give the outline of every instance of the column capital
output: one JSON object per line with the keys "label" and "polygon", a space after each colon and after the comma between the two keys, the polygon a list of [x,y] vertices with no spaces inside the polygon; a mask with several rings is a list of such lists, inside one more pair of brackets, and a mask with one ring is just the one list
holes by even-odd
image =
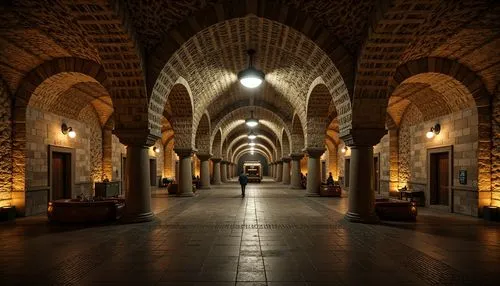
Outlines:
{"label": "column capital", "polygon": [[221,164],[228,164],[229,162],[225,160],[221,160]]}
{"label": "column capital", "polygon": [[202,153],[197,153],[196,155],[199,160],[201,161],[205,161],[209,160],[212,156],[212,154]]}
{"label": "column capital", "polygon": [[281,159],[279,160],[278,161],[277,159],[276,164],[282,164],[283,162]]}
{"label": "column capital", "polygon": [[341,138],[347,146],[373,146],[379,143],[381,139],[387,132],[385,129],[377,128],[357,128],[349,130],[347,134],[343,135]]}
{"label": "column capital", "polygon": [[325,148],[315,147],[308,147],[310,148],[305,148],[304,151],[309,157],[318,158],[327,150]]}
{"label": "column capital", "polygon": [[293,160],[301,160],[304,156],[304,154],[300,153],[296,153],[294,154],[290,154],[290,158]]}
{"label": "column capital", "polygon": [[141,146],[148,147],[153,146],[160,137],[150,133],[150,129],[115,129],[112,133],[116,135],[121,143],[128,146],[132,145],[133,146]]}
{"label": "column capital", "polygon": [[283,157],[282,160],[284,163],[289,163],[290,162],[292,158],[290,157]]}
{"label": "column capital", "polygon": [[174,152],[181,158],[189,157],[193,155],[196,151],[195,149],[191,148],[174,148]]}
{"label": "column capital", "polygon": [[220,158],[211,158],[211,159],[214,163],[218,163],[222,161],[222,159]]}

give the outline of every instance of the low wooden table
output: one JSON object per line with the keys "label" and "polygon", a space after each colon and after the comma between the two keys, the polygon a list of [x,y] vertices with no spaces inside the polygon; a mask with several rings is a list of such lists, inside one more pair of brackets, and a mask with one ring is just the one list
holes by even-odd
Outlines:
{"label": "low wooden table", "polygon": [[81,201],[74,199],[65,199],[52,201],[48,203],[47,215],[50,222],[77,223],[92,223],[110,221],[119,219],[122,215],[125,204],[124,199],[112,198],[114,199],[107,199],[96,201]]}
{"label": "low wooden table", "polygon": [[338,185],[321,185],[320,188],[320,196],[335,197],[341,197],[342,191],[340,186]]}

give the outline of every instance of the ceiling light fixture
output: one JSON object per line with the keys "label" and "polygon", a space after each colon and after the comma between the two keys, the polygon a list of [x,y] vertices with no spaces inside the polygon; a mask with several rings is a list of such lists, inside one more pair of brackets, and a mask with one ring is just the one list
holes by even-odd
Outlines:
{"label": "ceiling light fixture", "polygon": [[245,120],[246,125],[250,127],[254,127],[258,125],[258,123],[259,123],[257,119],[253,118],[253,111],[251,111],[251,117]]}
{"label": "ceiling light fixture", "polygon": [[247,145],[251,146],[255,146],[257,144],[253,142],[251,142]]}
{"label": "ceiling light fixture", "polygon": [[252,131],[247,135],[248,139],[252,140],[257,138],[256,134]]}
{"label": "ceiling light fixture", "polygon": [[64,135],[68,135],[71,138],[75,138],[76,136],[76,132],[71,128],[73,127],[68,127],[64,122],[61,126],[61,130]]}
{"label": "ceiling light fixture", "polygon": [[261,84],[264,80],[265,76],[263,72],[253,67],[253,55],[255,54],[255,50],[251,49],[250,48],[247,52],[249,56],[249,65],[246,69],[239,72],[238,74],[238,78],[241,84],[246,87],[249,88],[255,88],[261,85]]}
{"label": "ceiling light fixture", "polygon": [[434,137],[434,136],[439,134],[440,132],[440,128],[441,130],[440,124],[435,124],[435,126],[431,127],[430,132],[429,130],[426,134],[426,137],[430,139]]}

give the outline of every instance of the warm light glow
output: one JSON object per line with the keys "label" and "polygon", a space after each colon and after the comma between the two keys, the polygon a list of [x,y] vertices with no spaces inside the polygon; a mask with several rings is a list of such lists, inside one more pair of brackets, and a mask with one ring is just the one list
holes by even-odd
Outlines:
{"label": "warm light glow", "polygon": [[429,130],[426,134],[426,137],[430,139],[434,137],[434,132],[430,131]]}
{"label": "warm light glow", "polygon": [[253,118],[249,118],[251,119],[247,119],[245,123],[246,123],[246,125],[250,127],[254,127],[258,125],[258,120],[257,120]]}
{"label": "warm light glow", "polygon": [[248,138],[252,140],[257,138],[257,137],[252,130],[247,136]]}
{"label": "warm light glow", "polygon": [[257,144],[253,142],[251,142],[250,141],[249,146],[254,146]]}
{"label": "warm light glow", "polygon": [[248,88],[255,88],[259,86],[260,86],[263,81],[262,79],[256,76],[252,75],[249,75],[240,79],[240,83],[244,86]]}
{"label": "warm light glow", "polygon": [[346,152],[344,148],[342,148],[341,151],[343,153],[345,153]]}
{"label": "warm light glow", "polygon": [[68,132],[68,136],[71,138],[75,138],[76,136],[76,132],[72,130]]}
{"label": "warm light glow", "polygon": [[249,152],[251,153],[249,154],[254,155],[254,151],[253,150]]}
{"label": "warm light glow", "polygon": [[160,148],[159,148],[155,146],[154,148],[153,146],[153,151],[156,153],[160,153]]}

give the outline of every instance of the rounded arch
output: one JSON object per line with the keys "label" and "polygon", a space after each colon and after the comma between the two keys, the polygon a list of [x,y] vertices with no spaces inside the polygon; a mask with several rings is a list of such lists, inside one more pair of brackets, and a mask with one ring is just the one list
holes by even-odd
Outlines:
{"label": "rounded arch", "polygon": [[[26,121],[28,104],[32,101],[33,96],[42,97],[50,101],[56,100],[56,97],[79,83],[91,83],[101,87],[106,90],[110,90],[111,87],[104,70],[100,64],[96,62],[84,59],[70,57],[72,58],[57,58],[43,63],[28,73],[21,82],[15,94],[13,104],[13,146],[12,150],[13,178],[13,191],[16,195],[12,203],[18,207],[19,212],[24,213],[26,204],[24,192],[26,191],[26,169],[27,151],[26,140],[27,130]],[[85,117],[97,111],[85,110]],[[72,115],[77,119],[81,112],[78,112]],[[104,118],[101,118],[100,127],[102,127]]]}
{"label": "rounded arch", "polygon": [[306,116],[307,120],[305,136],[305,145],[308,147],[324,147],[324,136],[330,120],[332,98],[328,89],[321,78],[317,78],[310,86],[306,101]]}
{"label": "rounded arch", "polygon": [[[273,158],[271,151],[265,146],[261,144],[256,144],[253,148],[253,150],[259,150],[265,153],[266,153],[269,158]],[[246,150],[251,151],[252,148],[246,144],[242,144],[242,145],[236,147],[234,151],[234,153],[232,159],[236,157],[235,155],[240,153],[242,150]]]}
{"label": "rounded arch", "polygon": [[211,128],[210,123],[210,118],[208,114],[208,112],[205,112],[200,121],[197,127],[196,133],[195,136],[195,149],[196,147],[198,153],[207,154],[211,153],[210,152],[210,132]]}
{"label": "rounded arch", "polygon": [[290,156],[291,150],[291,146],[290,141],[288,136],[283,128],[282,133],[281,141],[282,145],[282,150],[281,157],[286,157]]}
{"label": "rounded arch", "polygon": [[[491,123],[490,119],[491,111],[491,97],[481,78],[474,72],[465,66],[455,61],[444,58],[436,58],[430,57],[412,61],[398,67],[389,88],[391,97],[388,101],[387,111],[397,125],[401,125],[401,118],[413,118],[418,117],[420,121],[429,120],[441,116],[469,108],[473,108],[477,113],[478,132],[470,132],[477,134],[477,146],[478,186],[479,192],[491,193],[492,189],[491,184]],[[483,196],[479,200],[479,206],[490,204],[491,199]],[[414,98],[413,94],[421,94],[420,98]]]}
{"label": "rounded arch", "polygon": [[188,83],[181,77],[180,77],[169,92],[163,111],[163,115],[170,123],[174,131],[174,135],[176,143],[176,148],[194,148],[193,121],[193,98]]}
{"label": "rounded arch", "polygon": [[244,149],[246,150],[242,150],[237,154],[235,155],[234,160],[236,161],[233,161],[237,164],[239,160],[243,155],[248,154],[252,152],[258,153],[264,156],[268,162],[268,163],[272,162],[271,157],[270,159],[269,155],[262,151],[258,149],[254,149],[253,151],[249,149]]}
{"label": "rounded arch", "polygon": [[[269,146],[272,151],[276,150],[276,147],[273,142],[267,135],[259,134],[256,139],[255,142],[257,142],[261,141],[266,142]],[[240,135],[238,136],[233,138],[230,142],[228,146],[228,153],[229,151],[229,150],[233,150],[234,145],[236,145],[242,141],[244,140],[248,140],[247,137],[247,135]]]}
{"label": "rounded arch", "polygon": [[[229,144],[233,144],[231,145],[236,147],[234,148],[228,148],[228,158],[232,158],[234,156],[231,156],[230,152],[233,151],[233,155],[237,147],[247,144],[249,146],[250,146],[248,140],[245,138],[241,138],[233,141]],[[252,142],[256,144],[253,146],[261,145],[266,147],[270,152],[275,150],[272,148],[275,146],[274,145],[269,143],[266,139],[261,138],[257,138]]]}
{"label": "rounded arch", "polygon": [[216,132],[216,133],[212,142],[211,147],[212,153],[214,158],[222,158],[222,130],[219,128]]}
{"label": "rounded arch", "polygon": [[304,130],[303,125],[300,118],[297,114],[295,114],[292,120],[292,138],[291,142],[292,146],[292,153],[297,154],[302,153],[302,151],[305,147],[305,141]]}

